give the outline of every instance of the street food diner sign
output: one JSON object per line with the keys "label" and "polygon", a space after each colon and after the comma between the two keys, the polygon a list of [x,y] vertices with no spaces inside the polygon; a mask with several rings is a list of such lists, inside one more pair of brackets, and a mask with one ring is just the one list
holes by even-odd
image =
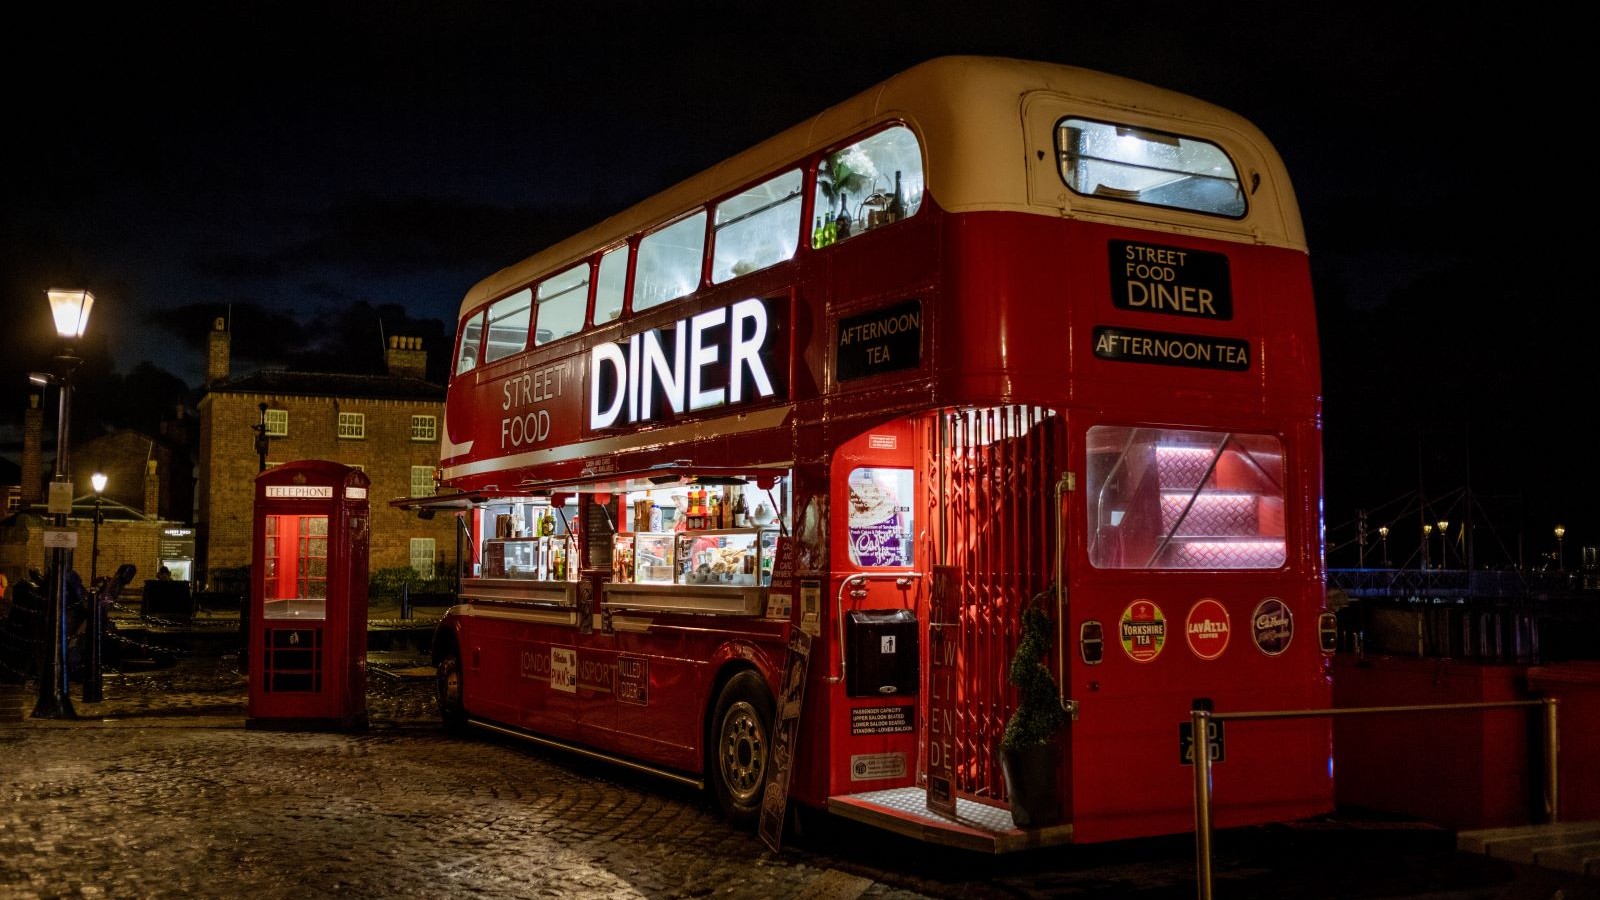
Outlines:
{"label": "street food diner sign", "polygon": [[[1108,243],[1112,304],[1119,309],[1140,314],[1230,322],[1234,316],[1229,260],[1225,254],[1143,242],[1115,240]],[[1092,329],[1093,352],[1099,359],[1233,371],[1249,371],[1252,350],[1248,341],[1232,337],[1174,331],[1102,325]]]}

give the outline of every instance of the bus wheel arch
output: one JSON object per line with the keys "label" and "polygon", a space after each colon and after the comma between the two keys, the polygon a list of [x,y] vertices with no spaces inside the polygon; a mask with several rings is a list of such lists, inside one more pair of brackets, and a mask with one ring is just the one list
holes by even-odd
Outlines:
{"label": "bus wheel arch", "polygon": [[715,684],[706,722],[706,777],[711,794],[725,818],[742,827],[754,825],[759,814],[762,792],[766,778],[776,705],[770,688],[759,670],[751,665],[726,668]]}

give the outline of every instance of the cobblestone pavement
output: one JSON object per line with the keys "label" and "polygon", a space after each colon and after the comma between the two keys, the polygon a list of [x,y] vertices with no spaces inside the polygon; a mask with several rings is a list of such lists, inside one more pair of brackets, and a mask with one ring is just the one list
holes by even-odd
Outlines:
{"label": "cobblestone pavement", "polygon": [[[774,898],[1186,898],[1195,896],[1193,846],[1188,837],[1105,846],[1057,848],[991,859],[928,847],[825,816],[804,816],[780,854],[720,819],[699,793],[651,778],[492,738],[453,739],[438,727],[428,670],[414,657],[374,654],[370,659],[369,730],[346,733],[278,732],[244,728],[246,683],[233,658],[188,658],[159,671],[106,677],[102,703],[75,701],[76,720],[33,719],[34,687],[1,689],[0,765],[0,898],[218,898],[423,897]],[[1218,834],[1216,897],[1227,898],[1589,898],[1582,885],[1555,885],[1496,861],[1455,854],[1445,833],[1298,827]]]}

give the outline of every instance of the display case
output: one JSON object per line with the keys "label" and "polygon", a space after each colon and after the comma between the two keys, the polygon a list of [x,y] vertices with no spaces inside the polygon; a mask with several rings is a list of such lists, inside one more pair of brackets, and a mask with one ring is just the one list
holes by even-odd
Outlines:
{"label": "display case", "polygon": [[691,585],[755,586],[770,581],[770,562],[764,562],[764,558],[770,558],[777,534],[774,530],[769,541],[763,529],[729,529],[681,533],[677,535],[677,583]]}
{"label": "display case", "polygon": [[634,582],[641,584],[669,584],[674,582],[674,534],[647,532],[634,535]]}
{"label": "display case", "polygon": [[634,583],[635,577],[635,535],[631,533],[618,533],[613,536],[612,569],[612,582],[620,584]]}
{"label": "display case", "polygon": [[576,581],[576,567],[569,564],[577,558],[575,543],[571,536],[517,537],[484,541],[483,575],[487,578],[527,579],[545,581]]}

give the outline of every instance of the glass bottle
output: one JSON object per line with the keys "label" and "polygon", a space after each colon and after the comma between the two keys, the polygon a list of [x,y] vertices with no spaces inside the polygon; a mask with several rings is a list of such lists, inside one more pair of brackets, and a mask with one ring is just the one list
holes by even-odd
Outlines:
{"label": "glass bottle", "polygon": [[823,225],[823,238],[821,244],[823,246],[832,245],[836,240],[836,225],[834,219],[830,216],[824,218]]}
{"label": "glass bottle", "polygon": [[822,215],[816,216],[813,234],[813,248],[819,248],[824,246],[826,235]]}
{"label": "glass bottle", "polygon": [[741,491],[737,497],[734,506],[732,527],[737,528],[744,528],[748,526],[748,510],[743,492]]}
{"label": "glass bottle", "polygon": [[887,210],[888,214],[887,220],[891,222],[900,220],[904,215],[904,202],[902,198],[902,171],[896,170],[894,192],[890,199]]}
{"label": "glass bottle", "polygon": [[554,535],[555,529],[555,519],[551,510],[547,507],[544,513],[540,520],[540,534],[546,536]]}
{"label": "glass bottle", "polygon": [[835,227],[836,240],[841,240],[849,238],[851,234],[851,222],[847,211],[848,209],[847,194],[841,192],[840,196],[841,200],[839,212]]}

